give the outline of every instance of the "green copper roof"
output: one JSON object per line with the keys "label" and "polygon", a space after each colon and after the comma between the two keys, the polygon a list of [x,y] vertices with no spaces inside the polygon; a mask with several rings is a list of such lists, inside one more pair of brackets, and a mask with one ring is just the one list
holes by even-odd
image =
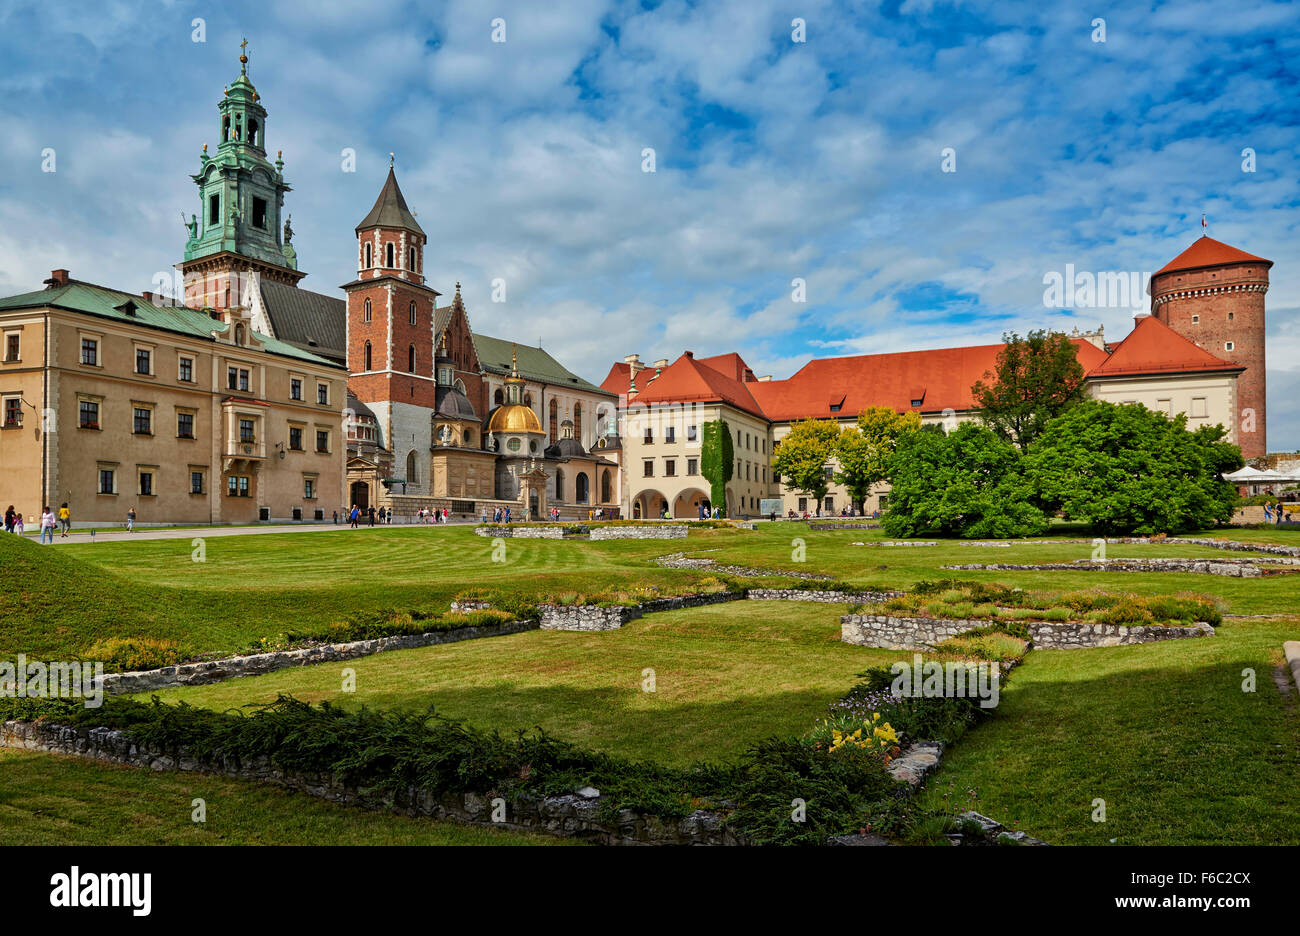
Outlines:
{"label": "green copper roof", "polygon": [[565,386],[609,396],[616,396],[572,373],[542,348],[516,344],[509,341],[473,332],[472,336],[481,367],[486,371],[499,374],[510,374],[512,354],[517,353],[520,377],[556,386]]}
{"label": "green copper roof", "polygon": [[[212,341],[213,333],[224,334],[230,324],[211,319],[206,313],[183,306],[158,306],[144,297],[74,280],[63,285],[0,299],[0,311],[52,307]],[[271,337],[255,332],[258,339],[269,353],[333,367],[340,365]],[[127,310],[127,302],[133,309],[133,314]]]}

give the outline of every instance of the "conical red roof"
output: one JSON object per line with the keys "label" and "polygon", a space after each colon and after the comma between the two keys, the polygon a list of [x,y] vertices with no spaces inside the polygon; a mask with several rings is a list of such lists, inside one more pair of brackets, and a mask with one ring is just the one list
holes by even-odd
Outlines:
{"label": "conical red roof", "polygon": [[1243,262],[1260,262],[1272,265],[1272,261],[1256,256],[1203,235],[1156,273],[1158,275],[1170,272]]}

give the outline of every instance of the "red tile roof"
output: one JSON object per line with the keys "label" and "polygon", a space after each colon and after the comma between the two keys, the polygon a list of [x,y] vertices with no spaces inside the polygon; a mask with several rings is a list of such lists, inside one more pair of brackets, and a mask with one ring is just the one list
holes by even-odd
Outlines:
{"label": "red tile roof", "polygon": [[1137,322],[1132,332],[1117,346],[1113,348],[1110,356],[1089,371],[1088,377],[1109,377],[1145,374],[1167,374],[1194,371],[1238,371],[1244,368],[1215,356],[1171,329],[1153,316],[1146,316]]}
{"label": "red tile roof", "polygon": [[618,394],[623,394],[628,391],[630,383],[630,365],[626,363],[614,363],[607,377],[601,382],[600,386],[607,391]]}
{"label": "red tile roof", "polygon": [[[975,407],[970,387],[994,369],[1003,344],[833,358],[814,359],[786,380],[746,384],[770,420],[783,421],[814,417],[852,418],[869,406],[887,406],[899,411],[940,412],[948,408],[961,412]],[[1072,339],[1079,360],[1086,373],[1106,359],[1106,353],[1084,339]],[[835,402],[841,404],[838,412],[830,409]],[[912,400],[922,400],[921,406],[913,407]]]}
{"label": "red tile roof", "polygon": [[1227,264],[1246,262],[1262,262],[1271,266],[1272,262],[1213,239],[1207,236],[1204,235],[1153,275],[1158,275],[1170,272]]}
{"label": "red tile roof", "polygon": [[[635,399],[636,403],[698,402],[722,402],[762,418],[765,414],[749,390],[758,383],[747,383],[694,358],[688,351],[654,377],[653,368],[638,375],[639,392]],[[749,370],[739,356],[733,354],[711,359],[722,363],[728,370],[743,373]],[[616,364],[607,381],[620,377],[615,372],[620,365]]]}

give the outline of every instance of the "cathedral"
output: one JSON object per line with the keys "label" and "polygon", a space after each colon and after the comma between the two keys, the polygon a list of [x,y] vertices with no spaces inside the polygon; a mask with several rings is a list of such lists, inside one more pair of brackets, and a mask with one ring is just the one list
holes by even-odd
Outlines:
{"label": "cathedral", "polygon": [[449,303],[424,277],[428,236],[406,204],[392,161],[373,206],[355,227],[356,270],[339,297],[302,289],[290,218],[280,221],[289,187],[280,153],[272,164],[266,154],[267,113],[247,73],[247,57],[241,54],[241,72],[219,102],[220,140],[215,157],[204,149],[197,175],[202,215],[191,215],[183,265],[186,304],[248,317],[251,330],[346,366],[348,372],[346,494],[347,506],[384,507],[404,516],[431,509],[476,516],[497,506],[514,508],[514,515],[545,516],[554,507],[565,517],[583,517],[600,507],[606,516],[617,515],[620,491],[617,396],[572,373],[544,350],[473,332],[458,282]]}

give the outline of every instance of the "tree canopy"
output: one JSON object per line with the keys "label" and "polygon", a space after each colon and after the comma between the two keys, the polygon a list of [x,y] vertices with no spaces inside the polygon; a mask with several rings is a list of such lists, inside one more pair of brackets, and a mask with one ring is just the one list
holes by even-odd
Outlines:
{"label": "tree canopy", "polygon": [[1005,346],[999,353],[994,373],[984,375],[992,378],[992,384],[979,379],[971,389],[981,420],[1001,438],[1018,446],[1023,452],[1041,434],[1049,421],[1087,398],[1083,368],[1078,361],[1075,347],[1064,334],[1036,329],[1023,338],[1013,332],[1004,335]]}
{"label": "tree canopy", "polygon": [[838,467],[835,480],[847,489],[855,508],[861,509],[873,486],[887,479],[889,462],[901,437],[921,428],[920,416],[914,412],[900,413],[889,407],[869,407],[860,413],[855,427],[844,429],[837,440],[835,454]]}
{"label": "tree canopy", "polygon": [[816,500],[819,510],[829,486],[831,475],[826,464],[835,456],[841,433],[837,422],[827,419],[807,419],[793,424],[773,456],[772,471],[786,482],[787,486]]}
{"label": "tree canopy", "polygon": [[1086,401],[1052,421],[1029,449],[1023,464],[1035,498],[1050,510],[1060,510],[1067,518],[1087,522],[1097,533],[1146,535],[1201,529],[1230,519],[1236,504],[1236,489],[1219,476],[1244,465],[1239,448],[1225,441],[1226,432],[1221,425],[1188,430],[1184,413],[1171,418],[1140,405]]}
{"label": "tree canopy", "polygon": [[891,489],[882,522],[885,532],[894,537],[953,536],[976,538],[1000,538],[1039,534],[1047,527],[1047,516],[1027,498],[1028,488],[1020,470],[1020,456],[1016,448],[980,423],[966,422],[945,435],[927,432],[912,432],[902,437],[888,467]]}

